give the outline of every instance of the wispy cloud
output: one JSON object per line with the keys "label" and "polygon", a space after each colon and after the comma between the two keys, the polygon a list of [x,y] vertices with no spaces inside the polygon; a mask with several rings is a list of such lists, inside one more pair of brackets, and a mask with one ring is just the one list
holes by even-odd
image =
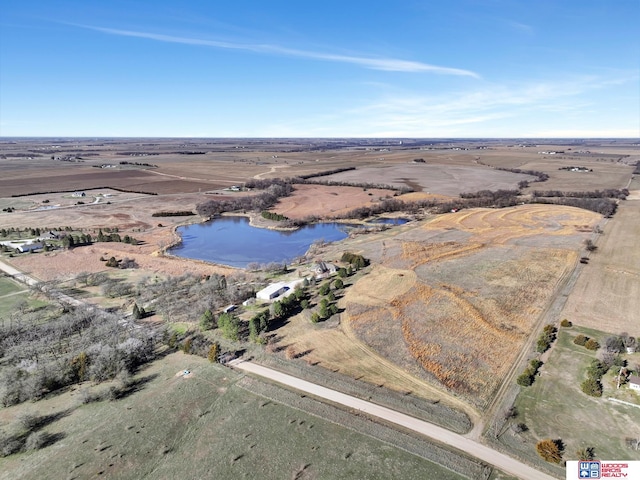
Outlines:
{"label": "wispy cloud", "polygon": [[[563,80],[516,85],[504,85],[488,84],[468,92],[452,91],[432,95],[416,92],[397,91],[393,94],[387,91],[374,102],[367,102],[358,107],[336,112],[332,122],[309,120],[309,125],[317,124],[330,125],[326,135],[331,136],[336,129],[341,130],[344,136],[418,137],[487,136],[521,136],[570,137],[572,132],[577,136],[633,136],[633,129],[608,127],[598,134],[598,130],[592,126],[593,116],[586,114],[592,106],[591,95],[597,90],[606,89],[612,84],[625,83],[625,79],[604,79],[592,76],[581,76]],[[554,130],[556,124],[570,120],[576,127],[571,130]],[[545,128],[534,129],[536,124],[543,124]]]}
{"label": "wispy cloud", "polygon": [[428,64],[420,62],[400,59],[345,55],[294,49],[270,44],[249,44],[184,37],[153,33],[107,28],[84,25],[76,25],[76,26],[113,35],[140,38],[162,42],[201,46],[223,49],[228,49],[248,51],[258,53],[287,56],[350,64],[376,70],[403,72],[422,72],[446,75],[466,76],[476,78],[481,77],[473,71],[462,69]]}
{"label": "wispy cloud", "polygon": [[530,35],[534,33],[534,30],[532,26],[519,22],[511,20],[505,20],[505,21],[509,27],[516,31]]}

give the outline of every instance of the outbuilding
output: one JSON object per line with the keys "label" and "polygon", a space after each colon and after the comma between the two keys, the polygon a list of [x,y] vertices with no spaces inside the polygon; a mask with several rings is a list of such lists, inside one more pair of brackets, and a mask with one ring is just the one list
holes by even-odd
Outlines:
{"label": "outbuilding", "polygon": [[286,283],[282,282],[278,282],[268,286],[256,293],[256,298],[264,300],[271,300],[281,295],[290,289],[290,288]]}
{"label": "outbuilding", "polygon": [[640,376],[635,375],[631,375],[629,378],[629,388],[640,392]]}

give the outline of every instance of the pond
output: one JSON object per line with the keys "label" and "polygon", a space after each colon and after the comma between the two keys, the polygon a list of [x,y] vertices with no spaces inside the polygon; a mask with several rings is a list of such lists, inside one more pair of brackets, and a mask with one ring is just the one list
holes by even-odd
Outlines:
{"label": "pond", "polygon": [[347,237],[348,225],[336,223],[323,223],[308,225],[294,231],[279,231],[253,227],[249,223],[249,218],[233,216],[218,218],[205,223],[184,226],[177,229],[182,238],[182,242],[168,251],[173,255],[241,268],[245,268],[250,263],[290,262],[297,257],[304,255],[312,244],[320,240],[328,242],[341,240]]}
{"label": "pond", "polygon": [[401,225],[406,224],[409,220],[405,218],[377,218],[372,220],[368,221],[368,223],[378,224],[393,225]]}

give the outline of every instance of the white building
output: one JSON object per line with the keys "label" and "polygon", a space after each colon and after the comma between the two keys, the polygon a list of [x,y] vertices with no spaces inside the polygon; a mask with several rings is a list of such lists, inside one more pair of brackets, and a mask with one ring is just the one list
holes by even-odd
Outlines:
{"label": "white building", "polygon": [[26,244],[20,245],[16,247],[17,249],[20,253],[24,253],[29,251],[33,251],[44,248],[42,243],[28,243]]}
{"label": "white building", "polygon": [[285,296],[293,292],[298,285],[304,283],[304,278],[288,282],[279,282],[272,284],[268,286],[256,293],[256,298],[259,299],[269,301],[277,298],[284,295]]}
{"label": "white building", "polygon": [[278,297],[290,289],[285,282],[278,282],[268,286],[256,293],[256,298],[269,301]]}
{"label": "white building", "polygon": [[632,375],[629,378],[629,388],[640,392],[640,376]]}

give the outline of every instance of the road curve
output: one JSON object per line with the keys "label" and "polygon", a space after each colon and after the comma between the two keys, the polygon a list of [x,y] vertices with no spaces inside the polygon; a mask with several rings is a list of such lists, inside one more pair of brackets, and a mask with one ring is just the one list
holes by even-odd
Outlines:
{"label": "road curve", "polygon": [[229,365],[238,369],[266,378],[311,395],[358,410],[411,430],[444,444],[448,445],[478,459],[520,479],[527,480],[552,480],[556,478],[537,470],[510,457],[484,445],[443,428],[390,409],[292,376],[251,362],[239,360],[233,360]]}

